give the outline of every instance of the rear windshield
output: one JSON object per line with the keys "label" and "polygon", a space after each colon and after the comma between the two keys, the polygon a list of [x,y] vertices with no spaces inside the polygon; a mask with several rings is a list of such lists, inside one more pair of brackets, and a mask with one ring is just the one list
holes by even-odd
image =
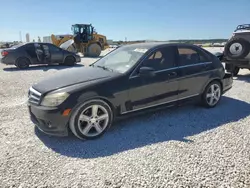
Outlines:
{"label": "rear windshield", "polygon": [[15,49],[24,45],[24,43],[20,44],[18,44],[11,47],[9,48],[14,49]]}

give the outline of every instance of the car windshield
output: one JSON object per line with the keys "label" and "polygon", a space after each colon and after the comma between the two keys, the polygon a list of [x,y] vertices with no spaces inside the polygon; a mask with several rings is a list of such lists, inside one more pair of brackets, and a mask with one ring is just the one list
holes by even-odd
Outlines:
{"label": "car windshield", "polygon": [[71,28],[71,29],[74,35],[75,34],[76,34],[80,32],[80,31],[78,26],[73,25]]}
{"label": "car windshield", "polygon": [[123,73],[124,73],[129,70],[132,66],[134,66],[137,62],[148,50],[148,48],[142,47],[127,46],[123,46],[111,52],[93,64],[91,65],[93,66],[102,68],[107,70],[112,71]]}
{"label": "car windshield", "polygon": [[250,30],[250,24],[246,24],[242,25],[238,25],[236,29],[235,30],[235,31],[242,30]]}

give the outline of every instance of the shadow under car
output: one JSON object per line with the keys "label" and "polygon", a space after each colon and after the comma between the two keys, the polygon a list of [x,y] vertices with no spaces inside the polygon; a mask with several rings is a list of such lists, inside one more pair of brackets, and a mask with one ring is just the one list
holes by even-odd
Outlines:
{"label": "shadow under car", "polygon": [[31,71],[38,70],[47,71],[51,69],[59,70],[73,68],[77,67],[81,67],[85,66],[81,64],[77,64],[73,66],[68,66],[62,65],[55,64],[51,65],[38,65],[30,66],[29,68],[25,69],[19,69],[16,67],[11,67],[3,68],[4,71],[14,72],[15,71]]}
{"label": "shadow under car", "polygon": [[223,96],[217,107],[209,109],[202,108],[192,105],[156,111],[152,113],[138,116],[121,121],[114,126],[103,136],[96,140],[82,141],[73,136],[63,137],[55,137],[46,135],[35,128],[35,133],[46,146],[56,152],[69,157],[80,158],[92,158],[108,156],[118,153],[153,144],[174,140],[178,141],[191,142],[187,137],[195,135],[218,127],[230,122],[236,122],[241,119],[247,117],[250,113],[250,104],[236,99]]}

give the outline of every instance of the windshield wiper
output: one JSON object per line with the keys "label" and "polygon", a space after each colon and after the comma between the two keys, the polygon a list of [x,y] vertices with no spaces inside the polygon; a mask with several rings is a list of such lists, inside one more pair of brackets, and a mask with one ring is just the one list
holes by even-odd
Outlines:
{"label": "windshield wiper", "polygon": [[[114,72],[114,70],[110,68],[103,66],[97,65],[96,67],[102,68],[102,69]],[[94,65],[93,64],[93,66],[94,66]]]}

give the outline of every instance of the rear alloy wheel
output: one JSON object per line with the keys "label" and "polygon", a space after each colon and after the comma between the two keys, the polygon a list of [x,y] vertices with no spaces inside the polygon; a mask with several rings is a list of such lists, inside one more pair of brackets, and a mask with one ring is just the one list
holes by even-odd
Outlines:
{"label": "rear alloy wheel", "polygon": [[202,96],[202,101],[205,107],[210,108],[215,107],[217,105],[221,98],[222,93],[222,89],[220,83],[218,81],[214,81],[210,83],[206,88]]}
{"label": "rear alloy wheel", "polygon": [[69,126],[74,135],[81,139],[94,139],[99,137],[104,134],[111,125],[113,121],[113,114],[111,109],[108,104],[101,100],[92,100],[85,103],[79,107],[77,109],[71,116]]}
{"label": "rear alloy wheel", "polygon": [[66,58],[64,62],[64,64],[68,66],[72,66],[76,64],[76,61],[74,57],[73,56],[70,56],[66,57]]}
{"label": "rear alloy wheel", "polygon": [[24,57],[20,58],[19,58],[16,63],[16,65],[15,63],[16,67],[18,67],[20,69],[25,69],[29,67],[30,63],[29,59],[28,59]]}

